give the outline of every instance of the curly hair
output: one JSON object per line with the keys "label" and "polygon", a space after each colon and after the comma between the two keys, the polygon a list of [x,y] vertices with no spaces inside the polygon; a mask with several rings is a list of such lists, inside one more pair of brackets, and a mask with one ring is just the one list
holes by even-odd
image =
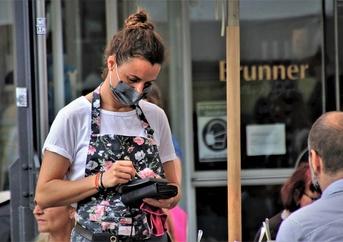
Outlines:
{"label": "curly hair", "polygon": [[138,10],[137,12],[129,16],[126,20],[123,29],[116,33],[111,40],[105,50],[104,55],[104,66],[102,76],[103,79],[105,79],[108,73],[107,65],[106,63],[109,56],[114,55],[116,59],[116,63],[120,66],[124,62],[133,57],[139,57],[143,58],[148,61],[152,64],[162,64],[164,60],[164,55],[165,48],[162,39],[158,33],[154,29],[154,25],[148,21],[147,13],[143,10]]}

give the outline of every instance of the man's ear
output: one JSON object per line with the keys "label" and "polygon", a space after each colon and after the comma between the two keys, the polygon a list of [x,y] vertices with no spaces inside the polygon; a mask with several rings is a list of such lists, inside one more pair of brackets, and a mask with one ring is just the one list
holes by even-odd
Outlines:
{"label": "man's ear", "polygon": [[107,59],[107,66],[108,70],[113,70],[114,67],[116,63],[116,60],[115,55],[110,55]]}
{"label": "man's ear", "polygon": [[321,158],[315,150],[311,149],[309,155],[309,160],[310,166],[311,166],[313,170],[315,175],[316,175],[320,174],[323,167],[322,159]]}

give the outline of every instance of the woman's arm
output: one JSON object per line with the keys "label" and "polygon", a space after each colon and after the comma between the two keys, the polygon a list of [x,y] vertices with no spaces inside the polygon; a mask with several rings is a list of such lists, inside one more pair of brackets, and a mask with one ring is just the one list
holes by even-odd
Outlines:
{"label": "woman's arm", "polygon": [[37,183],[36,189],[36,193],[35,197],[37,204],[43,208],[54,206],[61,206],[68,205],[72,203],[77,202],[96,193],[97,191],[95,185],[95,175],[75,181],[63,180],[70,166],[70,161],[66,158],[56,153],[48,151],[44,151],[44,156]]}
{"label": "woman's arm", "polygon": [[182,177],[181,162],[179,158],[177,158],[177,159],[163,163],[164,173],[165,171],[165,176],[168,181],[172,183],[176,183],[179,186],[181,186]]}
{"label": "woman's arm", "polygon": [[168,161],[163,164],[164,169],[166,178],[170,183],[172,183],[178,187],[178,192],[177,196],[173,197],[169,208],[174,208],[181,199],[182,195],[181,187],[182,177],[182,173],[181,162],[179,158],[178,158],[172,161]]}
{"label": "woman's arm", "polygon": [[[36,197],[35,197],[37,204],[43,208],[54,206],[62,206],[77,202],[90,196],[97,193],[96,182],[96,176],[93,175],[74,181],[65,180],[64,178],[70,166],[70,161],[66,158],[53,152],[45,151],[36,189]],[[120,183],[127,183],[133,176],[134,178],[136,172],[131,161],[123,160],[119,160],[112,164],[110,169],[103,173],[102,182],[105,188],[112,187]]]}

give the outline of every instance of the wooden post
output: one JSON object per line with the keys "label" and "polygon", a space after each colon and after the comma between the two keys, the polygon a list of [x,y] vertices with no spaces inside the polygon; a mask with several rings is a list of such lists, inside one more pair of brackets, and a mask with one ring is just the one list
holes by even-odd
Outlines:
{"label": "wooden post", "polygon": [[227,74],[226,86],[227,96],[227,138],[228,150],[227,163],[228,171],[227,175],[228,187],[228,242],[240,241],[242,240],[241,236],[242,232],[241,225],[241,155],[240,122],[240,117],[241,113],[240,108],[240,45],[239,14],[239,0],[228,0],[228,23],[226,39],[226,52]]}

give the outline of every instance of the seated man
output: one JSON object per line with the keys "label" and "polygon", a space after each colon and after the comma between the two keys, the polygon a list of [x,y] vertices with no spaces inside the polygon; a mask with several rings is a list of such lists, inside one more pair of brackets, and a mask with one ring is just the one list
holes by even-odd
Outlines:
{"label": "seated man", "polygon": [[342,147],[343,141],[343,112],[328,112],[319,117],[310,130],[308,141],[309,157],[309,163],[311,171],[312,182],[320,187],[323,192],[321,198],[311,204],[292,213],[287,219],[283,221],[277,235],[276,241],[280,242],[313,241],[343,241],[343,234],[341,230],[343,226],[343,221],[342,217],[343,211],[343,151]]}

